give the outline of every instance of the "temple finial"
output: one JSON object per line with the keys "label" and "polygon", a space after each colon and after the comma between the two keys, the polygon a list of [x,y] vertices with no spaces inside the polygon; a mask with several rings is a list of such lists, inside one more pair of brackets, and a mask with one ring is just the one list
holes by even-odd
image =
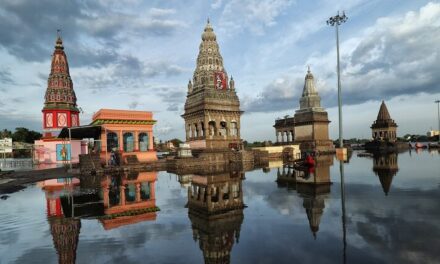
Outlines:
{"label": "temple finial", "polygon": [[208,16],[207,20],[207,24],[210,24],[210,20]]}
{"label": "temple finial", "polygon": [[307,71],[309,74],[310,72],[310,65],[307,65],[308,70]]}
{"label": "temple finial", "polygon": [[61,29],[57,29],[57,36],[58,38],[61,37]]}

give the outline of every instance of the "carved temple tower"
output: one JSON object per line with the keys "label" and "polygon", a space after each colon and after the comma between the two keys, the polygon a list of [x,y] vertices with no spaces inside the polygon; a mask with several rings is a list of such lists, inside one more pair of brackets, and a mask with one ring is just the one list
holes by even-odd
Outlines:
{"label": "carved temple tower", "polygon": [[77,99],[73,87],[72,79],[70,78],[69,67],[66,54],[65,55],[62,39],[58,34],[54,52],[52,56],[51,69],[48,79],[48,84],[45,96],[44,108],[42,109],[43,115],[43,123],[44,137],[48,138],[56,136],[61,129],[65,127],[80,126],[79,117],[79,110],[76,103]]}
{"label": "carved temple tower", "polygon": [[383,100],[379,110],[377,118],[374,122],[371,127],[372,131],[372,136],[374,140],[381,141],[395,142],[397,137],[396,135],[397,125],[394,121],[390,116],[389,112],[386,105],[384,101]]}
{"label": "carved temple tower", "polygon": [[309,68],[305,78],[305,82],[302,95],[300,99],[300,109],[296,111],[294,118],[295,126],[294,135],[296,143],[300,144],[301,151],[308,151],[331,152],[335,150],[332,142],[329,138],[328,126],[330,122],[328,118],[328,115],[324,108],[321,107],[321,99],[316,90],[314,77]]}
{"label": "carved temple tower", "polygon": [[223,59],[220,53],[219,46],[216,40],[216,36],[210,23],[209,19],[202,35],[202,41],[199,47],[199,52],[192,81],[189,81],[188,86],[187,98],[185,104],[185,113],[181,116],[185,119],[186,140],[190,145],[192,149],[216,149],[237,148],[241,145],[240,132],[240,117],[243,112],[240,109],[240,103],[236,93],[233,77],[228,82],[228,75],[223,65]]}

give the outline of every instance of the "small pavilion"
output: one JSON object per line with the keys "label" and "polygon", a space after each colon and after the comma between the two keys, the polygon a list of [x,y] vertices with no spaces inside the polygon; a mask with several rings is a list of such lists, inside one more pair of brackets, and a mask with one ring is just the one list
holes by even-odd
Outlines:
{"label": "small pavilion", "polygon": [[397,125],[394,121],[390,116],[389,112],[386,105],[384,101],[382,101],[378,115],[376,121],[374,121],[371,127],[373,140],[395,142],[397,137],[396,135]]}

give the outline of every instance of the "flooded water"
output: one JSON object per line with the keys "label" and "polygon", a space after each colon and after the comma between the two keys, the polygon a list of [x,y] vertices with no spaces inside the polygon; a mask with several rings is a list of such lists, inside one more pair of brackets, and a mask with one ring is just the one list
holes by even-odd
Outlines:
{"label": "flooded water", "polygon": [[341,178],[339,162],[329,158],[320,158],[315,169],[285,167],[281,162],[271,162],[268,168],[246,172],[236,171],[223,172],[219,171],[203,174],[177,175],[165,172],[147,172],[95,178],[51,180],[32,185],[0,202],[0,263],[383,263],[440,263],[438,244],[440,236],[440,157],[437,153],[422,151],[369,157],[357,157],[355,152],[349,163],[344,164],[344,200],[341,199]]}

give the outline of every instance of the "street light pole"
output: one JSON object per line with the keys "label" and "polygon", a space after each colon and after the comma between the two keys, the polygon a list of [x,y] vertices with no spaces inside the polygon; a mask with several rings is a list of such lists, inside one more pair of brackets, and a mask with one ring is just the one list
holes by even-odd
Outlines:
{"label": "street light pole", "polygon": [[344,10],[342,15],[343,16],[339,15],[339,10],[337,14],[337,15],[329,18],[326,22],[327,22],[327,25],[334,26],[335,26],[336,32],[336,36],[337,58],[337,68],[338,90],[338,102],[339,124],[339,148],[343,148],[343,140],[342,119],[342,109],[341,88],[340,72],[339,47],[339,34],[338,29],[341,24],[346,22],[348,18],[346,17]]}
{"label": "street light pole", "polygon": [[436,100],[435,103],[437,103],[438,109],[438,141],[440,145],[440,100]]}

